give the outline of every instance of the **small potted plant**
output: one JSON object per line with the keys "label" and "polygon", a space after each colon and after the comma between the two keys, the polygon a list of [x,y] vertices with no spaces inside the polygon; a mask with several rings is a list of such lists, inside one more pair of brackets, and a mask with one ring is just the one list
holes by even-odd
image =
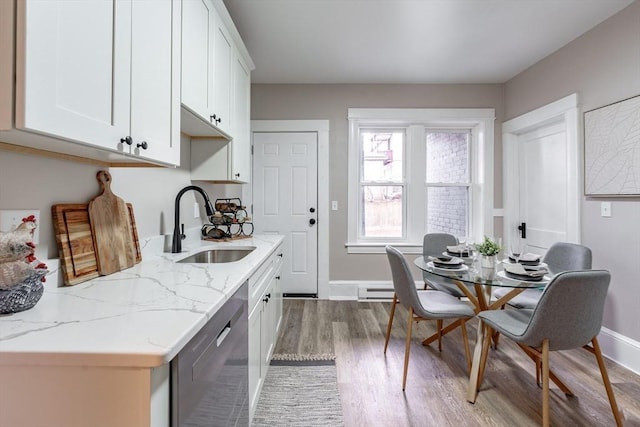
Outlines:
{"label": "small potted plant", "polygon": [[495,277],[496,263],[496,255],[503,249],[498,243],[486,236],[485,236],[483,241],[475,246],[476,250],[482,255],[481,259],[481,263],[483,275],[486,279],[492,279]]}

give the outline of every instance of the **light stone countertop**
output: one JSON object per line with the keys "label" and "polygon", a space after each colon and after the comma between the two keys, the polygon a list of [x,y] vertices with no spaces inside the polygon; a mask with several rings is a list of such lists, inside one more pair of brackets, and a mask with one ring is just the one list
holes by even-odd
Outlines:
{"label": "light stone countertop", "polygon": [[[284,238],[278,235],[257,235],[252,238],[223,243],[195,240],[183,243],[183,252],[179,254],[164,253],[162,249],[164,238],[142,241],[142,262],[129,269],[73,286],[58,287],[57,280],[58,274],[48,261],[51,272],[47,279],[43,296],[33,309],[9,315],[0,315],[0,365],[67,366],[112,366],[140,368],[152,368],[168,363],[267,258]],[[206,249],[221,246],[256,246],[255,250],[241,260],[232,263],[200,264],[175,263],[175,261]]]}

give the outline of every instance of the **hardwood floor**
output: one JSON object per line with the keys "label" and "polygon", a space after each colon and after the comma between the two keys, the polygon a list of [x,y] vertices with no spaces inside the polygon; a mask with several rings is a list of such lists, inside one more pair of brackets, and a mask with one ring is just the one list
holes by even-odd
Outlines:
{"label": "hardwood floor", "polygon": [[[335,353],[345,426],[540,426],[542,390],[536,385],[534,365],[509,339],[501,338],[498,350],[490,350],[485,378],[475,404],[466,402],[467,378],[461,333],[459,329],[444,337],[442,353],[438,352],[436,344],[422,346],[421,341],[435,331],[435,322],[421,322],[414,326],[406,393],[402,393],[402,373],[407,313],[403,307],[397,308],[387,355],[383,354],[384,338],[391,302],[366,302],[287,299],[284,303],[283,323],[275,352],[308,354]],[[594,356],[582,349],[551,353],[551,367],[576,395],[569,399],[552,383],[550,406],[551,424],[555,426],[611,426],[615,424]],[[607,367],[617,401],[625,419],[625,426],[640,426],[640,376],[607,360]],[[474,348],[477,322],[473,319],[468,326],[470,345]]]}

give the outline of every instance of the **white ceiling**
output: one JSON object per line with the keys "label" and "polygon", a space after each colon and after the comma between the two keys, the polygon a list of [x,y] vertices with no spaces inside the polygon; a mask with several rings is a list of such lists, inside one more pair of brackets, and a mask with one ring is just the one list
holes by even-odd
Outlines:
{"label": "white ceiling", "polygon": [[251,79],[256,83],[503,83],[535,63],[568,43],[633,2],[635,0],[224,0],[256,66]]}

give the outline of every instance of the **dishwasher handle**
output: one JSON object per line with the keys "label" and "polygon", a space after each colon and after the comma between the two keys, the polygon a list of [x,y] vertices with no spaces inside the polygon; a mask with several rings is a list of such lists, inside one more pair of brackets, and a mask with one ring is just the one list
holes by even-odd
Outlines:
{"label": "dishwasher handle", "polygon": [[223,342],[229,334],[230,333],[232,328],[231,325],[231,321],[229,321],[217,336],[216,341],[216,346],[219,347],[221,346]]}

